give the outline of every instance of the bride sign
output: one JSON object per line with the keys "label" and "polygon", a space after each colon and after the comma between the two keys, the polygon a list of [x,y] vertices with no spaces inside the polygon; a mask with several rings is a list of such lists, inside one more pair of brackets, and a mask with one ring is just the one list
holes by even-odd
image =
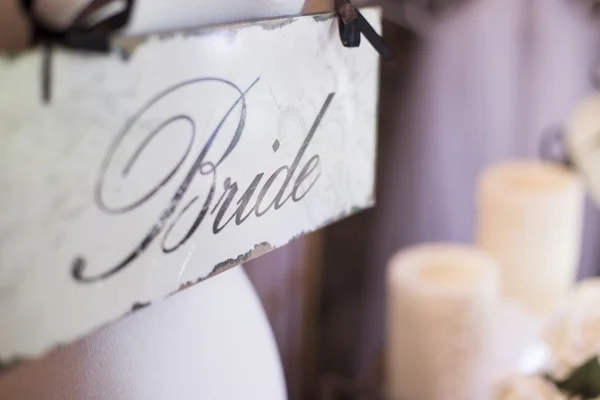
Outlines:
{"label": "bride sign", "polygon": [[[40,68],[45,59],[39,48],[16,56],[0,56],[0,317],[0,359],[4,365],[36,355],[77,338],[111,320],[286,243],[303,234],[373,205],[378,73],[378,54],[366,43],[352,50],[342,46],[334,14],[264,21],[215,29],[192,30],[164,35],[114,38],[111,52],[102,55],[55,48],[52,53],[51,101],[43,102]],[[379,27],[379,11],[366,9],[363,13],[373,26]]]}

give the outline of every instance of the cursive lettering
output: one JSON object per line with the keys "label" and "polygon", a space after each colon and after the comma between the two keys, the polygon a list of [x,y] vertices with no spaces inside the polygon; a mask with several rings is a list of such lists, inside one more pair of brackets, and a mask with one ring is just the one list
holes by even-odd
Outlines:
{"label": "cursive lettering", "polygon": [[[282,166],[272,173],[260,189],[260,184],[266,172],[259,172],[237,200],[236,196],[240,190],[238,184],[230,176],[223,180],[223,191],[213,206],[213,200],[217,199],[218,168],[233,153],[243,134],[248,110],[246,96],[260,79],[256,80],[244,91],[231,82],[218,78],[199,78],[180,83],[156,95],[128,120],[111,145],[103,162],[95,190],[95,201],[101,211],[110,215],[126,214],[140,207],[155,197],[178,173],[190,155],[196,136],[197,125],[192,117],[181,113],[167,119],[150,130],[128,159],[121,171],[121,176],[127,178],[150,144],[169,127],[177,123],[188,127],[188,140],[182,155],[145,193],[121,205],[112,205],[105,199],[108,171],[116,160],[117,153],[134,127],[149,110],[160,102],[167,101],[168,97],[182,88],[193,85],[213,83],[233,91],[235,99],[205,143],[167,203],[157,214],[157,218],[135,247],[113,266],[97,274],[89,274],[85,257],[76,257],[70,270],[74,279],[82,283],[90,283],[108,278],[122,270],[136,260],[155,240],[164,231],[161,246],[162,253],[173,253],[191,239],[206,217],[216,213],[212,226],[212,233],[217,234],[226,228],[232,220],[238,226],[252,216],[261,217],[272,208],[278,210],[290,199],[298,203],[312,188],[319,179],[319,155],[313,155],[300,170],[290,190],[288,188],[321,121],[333,98],[334,93],[329,94],[305,139],[291,164]],[[223,126],[232,116],[233,111],[239,108],[240,114],[236,129],[217,161],[210,161],[208,155],[216,140],[223,135]],[[198,179],[207,179],[210,187],[205,194],[195,194],[187,204],[180,204],[193,182]],[[276,178],[285,172],[285,178],[269,205],[261,207],[263,199],[270,194]],[[183,219],[193,222],[180,238],[172,238],[174,229]],[[231,215],[226,217],[233,202],[236,206]],[[196,215],[188,215],[201,204],[201,208]]]}

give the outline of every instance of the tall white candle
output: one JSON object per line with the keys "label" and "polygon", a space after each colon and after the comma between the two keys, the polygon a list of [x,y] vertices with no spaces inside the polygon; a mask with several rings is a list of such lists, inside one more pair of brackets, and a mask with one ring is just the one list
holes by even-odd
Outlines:
{"label": "tall white candle", "polygon": [[467,246],[444,244],[435,244],[412,248],[398,253],[389,261],[387,282],[388,308],[386,354],[387,370],[386,385],[390,399],[446,400],[450,399],[473,400],[483,400],[488,398],[489,382],[489,359],[492,343],[492,319],[495,314],[500,294],[498,265],[494,259],[483,251]]}
{"label": "tall white candle", "polygon": [[495,165],[485,171],[481,177],[478,190],[478,212],[477,243],[483,249],[494,255],[500,261],[504,295],[519,301],[534,313],[542,315],[551,311],[563,300],[574,281],[580,254],[584,194],[581,182],[574,174],[559,166],[535,161],[514,161]]}

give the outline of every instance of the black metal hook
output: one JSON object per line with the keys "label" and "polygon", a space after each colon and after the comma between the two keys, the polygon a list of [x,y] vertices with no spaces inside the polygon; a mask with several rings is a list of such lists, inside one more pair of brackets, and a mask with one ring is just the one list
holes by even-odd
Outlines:
{"label": "black metal hook", "polygon": [[[97,52],[106,52],[110,51],[109,35],[126,26],[130,20],[135,0],[92,0],[77,16],[68,28],[60,29],[51,26],[37,16],[34,5],[35,0],[21,0],[21,4],[30,22],[32,31],[31,38],[31,45],[42,45],[44,49],[42,68],[42,94],[44,102],[49,103],[51,96],[51,78],[52,74],[51,49],[53,45],[79,50]],[[99,10],[118,1],[124,1],[125,7],[118,12],[93,23],[89,22]]]}
{"label": "black metal hook", "polygon": [[589,74],[590,78],[590,83],[592,87],[596,90],[600,90],[600,64],[597,62],[595,62],[591,65]]}
{"label": "black metal hook", "polygon": [[540,143],[540,156],[543,160],[560,164],[568,168],[573,168],[574,164],[569,156],[565,140],[566,140],[563,126],[558,125],[548,128],[542,135]]}
{"label": "black metal hook", "polygon": [[354,5],[348,0],[335,0],[335,8],[339,21],[339,33],[342,44],[346,47],[359,47],[361,40],[361,32],[380,55],[384,61],[389,61],[396,55]]}

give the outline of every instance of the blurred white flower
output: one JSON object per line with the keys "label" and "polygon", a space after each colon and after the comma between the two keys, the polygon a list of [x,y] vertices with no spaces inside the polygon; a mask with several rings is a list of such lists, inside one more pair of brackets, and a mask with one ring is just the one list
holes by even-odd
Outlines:
{"label": "blurred white flower", "polygon": [[515,375],[505,381],[499,388],[495,396],[495,400],[569,400],[569,398],[563,394],[551,383],[539,376],[531,375]]}
{"label": "blurred white flower", "polygon": [[545,337],[552,351],[552,360],[549,368],[554,378],[563,379],[575,368],[581,365],[593,356],[600,354],[600,296],[600,277],[584,281],[577,285],[570,300],[565,308],[547,330]]}

